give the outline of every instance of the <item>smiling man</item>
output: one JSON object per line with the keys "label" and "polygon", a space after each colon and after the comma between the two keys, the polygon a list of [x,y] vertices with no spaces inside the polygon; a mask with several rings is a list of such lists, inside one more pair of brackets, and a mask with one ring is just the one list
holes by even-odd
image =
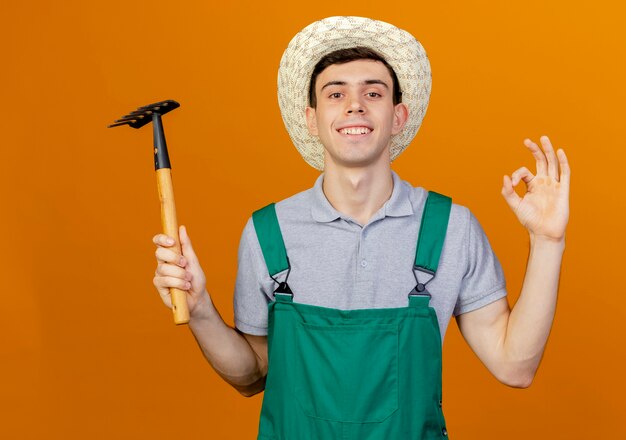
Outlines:
{"label": "smiling man", "polygon": [[[343,60],[341,64],[332,64],[325,68],[316,76],[314,71],[311,83],[310,106],[306,108],[307,124],[311,134],[318,137],[325,150],[325,172],[332,168],[366,168],[375,164],[380,168],[389,168],[390,159],[389,144],[391,137],[401,132],[408,115],[407,106],[393,98],[395,89],[399,87],[392,78],[393,71],[385,65],[383,60],[372,51],[365,48],[355,48],[337,51],[330,60]],[[321,63],[322,67],[327,63]]]}
{"label": "smiling man", "polygon": [[[190,327],[208,361],[217,373],[246,397],[265,390],[258,439],[424,439],[447,438],[441,391],[441,348],[449,319],[454,315],[464,337],[482,362],[501,382],[514,387],[529,387],[541,360],[554,315],[568,213],[569,167],[563,150],[555,153],[547,137],[541,137],[542,149],[528,139],[524,142],[537,161],[536,176],[523,167],[503,179],[502,195],[529,232],[531,248],[522,293],[512,311],[509,307],[501,268],[480,225],[468,209],[452,203],[450,198],[403,181],[391,168],[391,162],[409,145],[421,125],[429,100],[431,83],[430,66],[422,46],[408,33],[384,22],[356,17],[332,17],[311,24],[292,39],[281,61],[278,84],[279,104],[288,133],[306,162],[322,172],[312,188],[256,211],[245,226],[239,248],[239,265],[234,300],[236,329],[225,325],[206,290],[205,277],[184,226],[180,232],[183,256],[168,249],[174,241],[161,234],[154,237],[158,263],[154,283],[164,302],[171,307],[167,288],[176,287],[189,291]],[[522,198],[513,189],[521,180],[528,186]]]}

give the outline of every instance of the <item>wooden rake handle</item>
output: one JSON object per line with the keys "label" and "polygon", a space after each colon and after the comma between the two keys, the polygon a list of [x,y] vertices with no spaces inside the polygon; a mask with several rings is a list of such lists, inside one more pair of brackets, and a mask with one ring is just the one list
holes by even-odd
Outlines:
{"label": "wooden rake handle", "polygon": [[[182,255],[181,247],[179,237],[178,226],[170,167],[156,170],[158,191],[161,205],[161,219],[163,232],[175,240],[175,244],[171,248],[180,255]],[[175,325],[186,324],[189,322],[189,313],[187,301],[188,292],[175,288],[169,288],[172,304],[172,309]]]}

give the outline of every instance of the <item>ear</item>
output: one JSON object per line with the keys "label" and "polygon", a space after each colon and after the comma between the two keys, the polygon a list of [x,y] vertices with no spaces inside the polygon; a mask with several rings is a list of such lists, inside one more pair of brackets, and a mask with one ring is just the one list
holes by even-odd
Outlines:
{"label": "ear", "polygon": [[392,129],[392,135],[400,133],[404,127],[408,119],[409,111],[407,105],[403,103],[400,103],[394,106],[394,117]]}
{"label": "ear", "polygon": [[306,117],[308,130],[310,134],[314,136],[318,136],[318,130],[316,116],[316,112],[314,108],[307,106],[306,109]]}

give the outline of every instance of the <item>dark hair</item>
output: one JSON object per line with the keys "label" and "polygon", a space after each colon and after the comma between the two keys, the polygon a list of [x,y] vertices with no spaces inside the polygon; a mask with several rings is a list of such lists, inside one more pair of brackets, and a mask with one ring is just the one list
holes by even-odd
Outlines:
{"label": "dark hair", "polygon": [[316,99],[315,86],[316,80],[319,74],[328,67],[335,64],[344,64],[353,61],[364,59],[379,61],[383,63],[390,73],[393,83],[393,104],[396,105],[402,101],[402,94],[397,77],[393,69],[382,56],[372,49],[365,47],[360,46],[352,48],[340,49],[332,52],[326,55],[318,61],[313,70],[309,87],[309,104],[312,108],[316,108]]}

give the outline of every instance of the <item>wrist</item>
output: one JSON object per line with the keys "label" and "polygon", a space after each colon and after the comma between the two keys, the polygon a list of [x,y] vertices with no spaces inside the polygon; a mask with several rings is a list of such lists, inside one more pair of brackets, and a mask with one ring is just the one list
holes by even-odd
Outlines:
{"label": "wrist", "polygon": [[198,322],[201,321],[207,321],[211,320],[216,313],[216,311],[209,294],[206,288],[203,293],[199,296],[193,309],[190,314],[190,325],[192,321]]}
{"label": "wrist", "polygon": [[565,246],[565,234],[561,237],[550,237],[548,236],[535,234],[531,232],[529,234],[531,247],[536,248],[538,247],[543,248],[547,248],[564,251]]}

